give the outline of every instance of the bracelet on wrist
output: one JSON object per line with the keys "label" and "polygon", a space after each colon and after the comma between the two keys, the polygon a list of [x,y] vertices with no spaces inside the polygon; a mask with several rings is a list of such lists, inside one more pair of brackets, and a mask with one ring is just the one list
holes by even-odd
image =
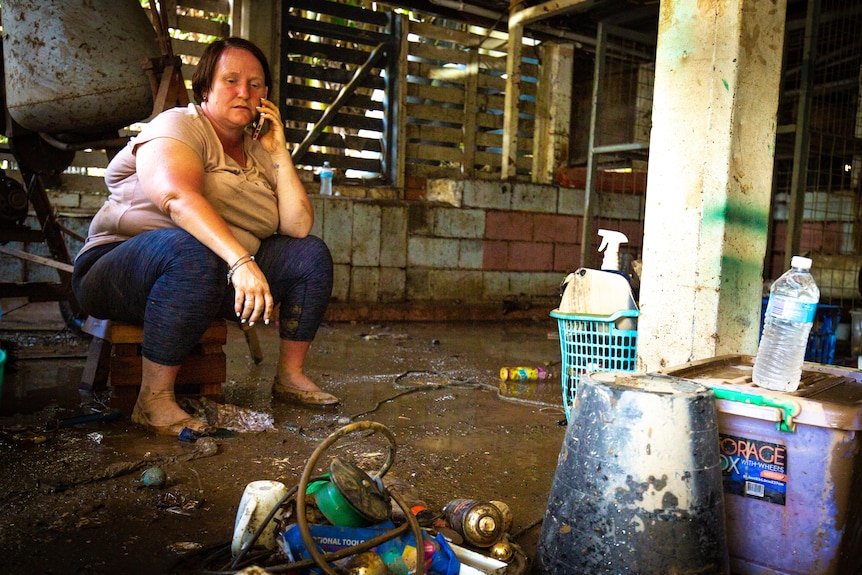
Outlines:
{"label": "bracelet on wrist", "polygon": [[235,268],[244,260],[250,257],[252,257],[250,253],[247,253],[238,258],[236,262],[230,266],[230,270]]}
{"label": "bracelet on wrist", "polygon": [[234,263],[229,269],[227,273],[227,284],[231,286],[232,277],[238,268],[250,262],[255,261],[255,257],[250,254],[246,254]]}

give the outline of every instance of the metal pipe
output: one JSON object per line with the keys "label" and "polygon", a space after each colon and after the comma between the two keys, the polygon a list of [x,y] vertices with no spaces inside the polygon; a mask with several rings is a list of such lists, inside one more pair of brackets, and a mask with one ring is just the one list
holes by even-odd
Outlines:
{"label": "metal pipe", "polygon": [[123,148],[129,141],[132,136],[124,137],[111,138],[71,143],[73,142],[65,142],[49,134],[39,132],[39,137],[53,147],[65,151],[78,151],[88,149],[94,149]]}
{"label": "metal pipe", "polygon": [[576,43],[578,48],[580,48],[584,45],[596,46],[596,38],[580,34],[564,31],[553,28],[551,26],[535,24],[528,27],[529,29]]}
{"label": "metal pipe", "polygon": [[[468,13],[495,21],[501,21],[505,15],[502,13],[470,4],[465,3],[458,0],[429,0],[430,3],[439,6]],[[595,38],[579,34],[559,30],[547,25],[533,24],[528,28],[547,35],[574,42],[587,45],[595,45],[596,41]]]}
{"label": "metal pipe", "polygon": [[551,0],[541,4],[515,11],[510,13],[509,22],[509,26],[525,26],[543,19],[567,13],[575,10],[584,11],[594,4],[594,0]]}
{"label": "metal pipe", "polygon": [[466,12],[478,16],[494,20],[499,20],[504,14],[492,10],[455,0],[429,0],[431,4],[459,11]]}
{"label": "metal pipe", "polygon": [[314,142],[330,124],[332,120],[350,96],[354,94],[360,82],[368,75],[390,46],[384,42],[376,46],[369,55],[367,61],[355,71],[353,76],[349,83],[343,86],[334,100],[325,110],[312,129],[292,154],[293,163],[299,162]]}

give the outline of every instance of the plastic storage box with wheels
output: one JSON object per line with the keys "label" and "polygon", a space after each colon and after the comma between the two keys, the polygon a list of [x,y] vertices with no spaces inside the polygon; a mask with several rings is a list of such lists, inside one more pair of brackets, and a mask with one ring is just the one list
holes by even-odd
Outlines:
{"label": "plastic storage box with wheels", "polygon": [[728,546],[732,572],[736,575],[841,575],[862,573],[862,434],[862,372],[809,363],[804,364],[800,388],[794,392],[773,392],[751,384],[753,356],[731,355],[703,360],[668,369],[663,373],[705,384],[715,391],[718,416]]}

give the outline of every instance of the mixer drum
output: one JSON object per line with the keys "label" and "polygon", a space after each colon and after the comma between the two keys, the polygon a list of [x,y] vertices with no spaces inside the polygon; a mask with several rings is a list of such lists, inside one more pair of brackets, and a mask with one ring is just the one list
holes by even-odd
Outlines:
{"label": "mixer drum", "polygon": [[104,134],[148,118],[153,108],[153,95],[149,80],[142,65],[145,60],[161,56],[154,27],[138,0],[113,0],[109,2],[87,2],[64,0],[4,0],[2,4],[3,50],[7,107],[11,117],[25,128],[49,134]]}

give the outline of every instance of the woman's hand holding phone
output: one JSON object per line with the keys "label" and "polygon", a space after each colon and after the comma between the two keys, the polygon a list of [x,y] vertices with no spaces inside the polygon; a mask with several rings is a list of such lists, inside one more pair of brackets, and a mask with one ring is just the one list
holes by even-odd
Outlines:
{"label": "woman's hand holding phone", "polygon": [[260,138],[264,124],[264,119],[261,113],[258,114],[255,124],[255,128],[253,134],[253,140],[257,140]]}
{"label": "woman's hand holding phone", "polygon": [[262,109],[266,100],[263,96],[257,106],[259,110],[256,120],[254,124],[253,139],[257,140],[261,137],[264,125],[264,116],[260,109]]}
{"label": "woman's hand holding phone", "polygon": [[252,136],[254,139],[259,141],[270,154],[280,154],[286,151],[286,144],[284,130],[279,111],[274,102],[263,98],[257,108],[258,114],[256,123],[253,125]]}

